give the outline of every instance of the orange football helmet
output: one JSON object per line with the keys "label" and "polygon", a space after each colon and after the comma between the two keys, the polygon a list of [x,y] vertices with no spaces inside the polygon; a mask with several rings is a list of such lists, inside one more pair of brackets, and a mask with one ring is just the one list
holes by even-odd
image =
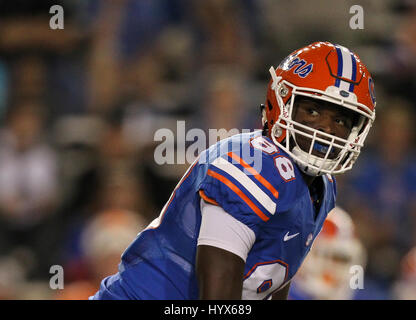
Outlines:
{"label": "orange football helmet", "polygon": [[393,287],[393,295],[394,299],[405,300],[416,300],[416,245],[401,259],[400,267],[400,271],[397,279]]}
{"label": "orange football helmet", "polygon": [[[299,166],[302,171],[309,175],[316,176],[324,174],[339,174],[351,169],[358,156],[372,124],[375,118],[375,111],[376,101],[373,81],[369,72],[358,56],[347,48],[327,42],[316,42],[292,53],[280,63],[277,69],[270,68],[271,79],[268,86],[266,103],[262,111],[262,121],[269,137],[281,148],[289,154]],[[293,120],[294,102],[298,96],[307,97],[326,101],[354,111],[358,116],[348,138],[344,139],[316,130]],[[312,140],[309,150],[302,150],[296,142],[296,135],[302,135]],[[318,144],[326,153],[324,157],[312,156],[312,151]],[[330,152],[335,149],[341,150],[334,159],[329,158]]]}
{"label": "orange football helmet", "polygon": [[350,287],[350,283],[351,275],[350,270],[351,266],[360,265],[364,270],[366,262],[366,252],[364,247],[355,234],[353,222],[349,214],[339,207],[335,207],[328,216],[323,225],[321,232],[315,240],[310,252],[306,258],[293,281],[295,282],[297,287],[314,299],[321,299],[325,300],[336,299],[343,300],[352,299],[353,291]]}

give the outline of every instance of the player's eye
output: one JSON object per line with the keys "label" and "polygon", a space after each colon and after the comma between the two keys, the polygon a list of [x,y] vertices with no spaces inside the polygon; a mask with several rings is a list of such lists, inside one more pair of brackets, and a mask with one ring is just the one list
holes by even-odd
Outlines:
{"label": "player's eye", "polygon": [[319,113],[316,109],[312,108],[310,108],[309,107],[308,112],[311,116],[318,116],[319,114]]}
{"label": "player's eye", "polygon": [[349,119],[344,117],[340,117],[335,119],[336,123],[340,125],[350,129],[352,126],[352,121]]}
{"label": "player's eye", "polygon": [[336,119],[336,123],[340,125],[345,126],[346,124],[346,122],[342,119],[338,119],[340,118]]}

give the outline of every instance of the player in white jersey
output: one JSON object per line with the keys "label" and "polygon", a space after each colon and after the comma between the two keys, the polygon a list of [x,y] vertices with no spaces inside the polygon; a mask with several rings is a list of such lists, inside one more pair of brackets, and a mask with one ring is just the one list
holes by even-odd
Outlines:
{"label": "player in white jersey", "polygon": [[335,207],[330,213],[325,221],[321,232],[314,243],[313,247],[298,272],[292,283],[289,295],[289,299],[298,300],[349,300],[355,298],[356,289],[360,289],[353,277],[359,272],[363,272],[366,264],[366,252],[364,247],[355,232],[354,224],[349,214],[339,207]]}

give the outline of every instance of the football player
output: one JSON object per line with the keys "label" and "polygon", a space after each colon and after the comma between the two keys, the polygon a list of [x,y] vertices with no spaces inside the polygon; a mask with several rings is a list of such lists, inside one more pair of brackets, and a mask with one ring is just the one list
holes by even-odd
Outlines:
{"label": "football player", "polygon": [[416,300],[416,246],[410,249],[402,258],[400,264],[400,270],[398,275],[398,279],[394,283],[392,291],[392,299],[405,300]]}
{"label": "football player", "polygon": [[322,230],[313,245],[313,247],[292,282],[289,294],[289,299],[298,300],[347,300],[354,299],[354,291],[350,284],[355,269],[351,269],[357,266],[364,270],[366,262],[366,252],[364,247],[359,239],[356,235],[354,225],[352,220],[348,213],[339,207],[335,207],[330,213],[324,222]]}
{"label": "football player", "polygon": [[270,68],[271,79],[268,85],[266,102],[262,109],[263,130],[235,135],[219,142],[203,152],[182,177],[157,219],[142,231],[122,255],[118,273],[103,279],[99,290],[91,299],[286,299],[290,282],[308,253],[328,214],[335,207],[336,187],[333,175],[344,173],[353,167],[375,117],[375,104],[374,85],[370,73],[357,55],[345,47],[325,42],[317,42],[293,52],[276,68]]}

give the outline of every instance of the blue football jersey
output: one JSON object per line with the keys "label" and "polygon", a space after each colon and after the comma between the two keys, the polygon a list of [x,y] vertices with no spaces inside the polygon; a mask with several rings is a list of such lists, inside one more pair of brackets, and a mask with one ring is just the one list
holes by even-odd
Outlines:
{"label": "blue football jersey", "polygon": [[259,131],[235,135],[220,141],[203,152],[182,177],[157,219],[141,232],[122,255],[118,273],[103,279],[99,290],[93,298],[98,299],[198,299],[199,291],[195,268],[196,262],[197,243],[201,221],[200,203],[201,199],[218,205],[235,218],[246,225],[254,232],[256,239],[247,257],[245,266],[242,299],[267,299],[276,290],[288,283],[295,274],[309,251],[314,240],[320,231],[327,214],[335,205],[336,189],[334,179],[328,175],[323,176],[323,194],[319,212],[315,210],[309,190],[298,169],[289,156]]}

